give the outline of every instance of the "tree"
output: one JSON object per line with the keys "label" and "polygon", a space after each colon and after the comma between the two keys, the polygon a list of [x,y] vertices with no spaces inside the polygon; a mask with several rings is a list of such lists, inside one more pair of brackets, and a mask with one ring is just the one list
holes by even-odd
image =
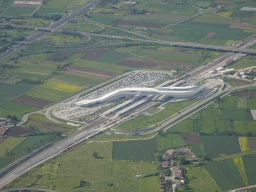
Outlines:
{"label": "tree", "polygon": [[184,158],[183,156],[179,158],[179,164],[181,165],[185,165],[186,163],[185,156]]}
{"label": "tree", "polygon": [[93,156],[94,158],[98,158],[98,153],[97,152],[93,152]]}

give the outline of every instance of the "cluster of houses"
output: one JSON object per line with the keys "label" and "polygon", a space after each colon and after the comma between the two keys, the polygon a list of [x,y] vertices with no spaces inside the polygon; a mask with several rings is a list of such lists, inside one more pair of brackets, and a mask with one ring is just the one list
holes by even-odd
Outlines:
{"label": "cluster of houses", "polygon": [[193,160],[197,160],[197,158],[193,153],[190,148],[186,147],[188,146],[184,146],[176,149],[170,149],[166,151],[162,155],[162,160],[160,164],[161,168],[165,169],[168,168],[170,169],[169,173],[171,174],[167,175],[167,174],[162,172],[160,175],[161,181],[161,192],[175,192],[175,188],[178,187],[183,187],[183,186],[185,183],[183,175],[183,170],[180,168],[179,161],[174,159],[175,153],[180,153],[185,155],[189,155],[190,159]]}

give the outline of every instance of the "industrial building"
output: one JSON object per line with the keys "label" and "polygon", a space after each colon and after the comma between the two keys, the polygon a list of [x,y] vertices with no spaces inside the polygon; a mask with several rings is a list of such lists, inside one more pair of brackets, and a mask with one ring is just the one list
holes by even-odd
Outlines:
{"label": "industrial building", "polygon": [[83,107],[92,105],[97,104],[112,102],[118,100],[128,98],[130,98],[137,95],[140,96],[146,97],[150,96],[154,97],[155,96],[159,96],[164,98],[167,97],[175,99],[189,99],[194,97],[200,93],[202,91],[207,87],[203,86],[198,87],[196,86],[190,86],[188,87],[170,87],[150,88],[125,88],[116,90],[103,96],[99,98],[88,100],[83,100],[75,102],[76,105],[79,106]]}

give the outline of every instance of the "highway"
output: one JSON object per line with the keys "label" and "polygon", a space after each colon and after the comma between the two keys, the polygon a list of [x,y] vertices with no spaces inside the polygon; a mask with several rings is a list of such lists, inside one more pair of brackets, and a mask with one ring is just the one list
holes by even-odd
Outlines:
{"label": "highway", "polygon": [[57,21],[50,24],[45,28],[50,29],[47,31],[39,31],[27,37],[27,39],[24,44],[17,43],[13,45],[7,50],[1,53],[0,54],[0,60],[14,53],[14,52],[24,48],[28,45],[26,44],[32,43],[38,40],[47,35],[52,31],[56,30],[61,26],[68,22],[68,21],[73,19],[80,14],[85,11],[97,5],[100,1],[101,0],[95,0],[82,6],[77,10],[64,17],[63,17]]}

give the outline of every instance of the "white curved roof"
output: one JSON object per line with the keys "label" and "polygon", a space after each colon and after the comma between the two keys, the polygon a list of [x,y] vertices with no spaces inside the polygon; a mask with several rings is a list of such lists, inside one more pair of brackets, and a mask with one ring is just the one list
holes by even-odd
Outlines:
{"label": "white curved roof", "polygon": [[199,87],[195,86],[191,86],[187,87],[171,87],[151,88],[124,88],[116,90],[103,96],[102,97],[90,100],[84,100],[76,102],[75,104],[80,106],[81,105],[85,105],[97,103],[105,101],[115,97],[123,97],[128,95],[131,96],[136,95],[140,95],[145,96],[150,94],[151,95],[157,95],[176,96],[183,95],[183,96],[187,94],[188,96],[192,94],[191,93],[200,91],[206,87],[203,86]]}

